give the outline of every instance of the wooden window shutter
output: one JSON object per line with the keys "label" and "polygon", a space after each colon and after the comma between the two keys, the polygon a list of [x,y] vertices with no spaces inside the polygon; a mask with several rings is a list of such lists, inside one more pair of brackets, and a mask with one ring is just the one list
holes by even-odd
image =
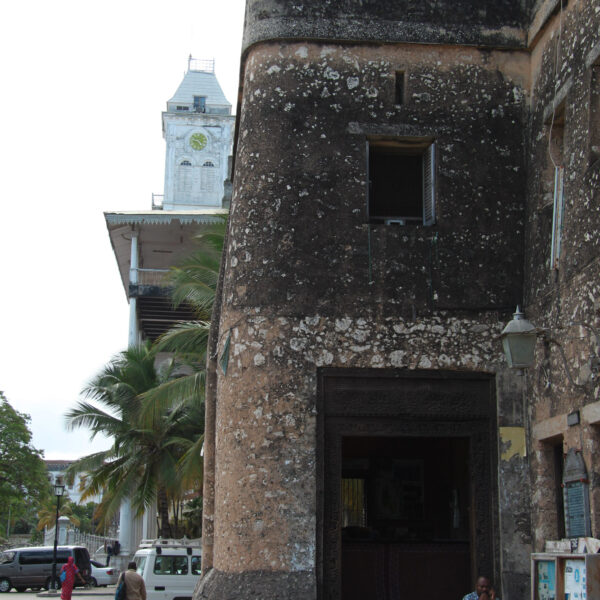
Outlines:
{"label": "wooden window shutter", "polygon": [[552,240],[550,265],[552,269],[558,269],[559,265],[561,245],[562,227],[564,207],[564,167],[555,167],[554,199],[552,229]]}
{"label": "wooden window shutter", "polygon": [[432,226],[435,222],[435,149],[436,145],[433,142],[427,149],[423,157],[423,226]]}

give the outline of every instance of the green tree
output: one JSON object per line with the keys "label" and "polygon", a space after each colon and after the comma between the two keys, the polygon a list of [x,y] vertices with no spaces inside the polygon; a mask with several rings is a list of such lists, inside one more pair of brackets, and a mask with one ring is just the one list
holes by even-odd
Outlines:
{"label": "green tree", "polygon": [[[176,306],[184,302],[194,308],[198,320],[176,324],[153,348],[148,344],[122,352],[109,363],[84,391],[85,397],[104,406],[100,407],[88,401],[81,402],[66,415],[68,428],[88,427],[93,437],[100,433],[115,440],[109,450],[84,457],[71,466],[69,473],[85,473],[83,499],[99,494],[104,496],[97,510],[101,527],[117,512],[123,500],[129,498],[139,515],[156,500],[160,516],[160,536],[177,535],[177,526],[181,518],[182,499],[188,489],[202,489],[203,463],[201,454],[204,435],[204,387],[209,321],[218,280],[226,221],[225,217],[198,236],[198,249],[187,259],[172,269],[173,301]],[[155,369],[156,353],[170,351],[174,356],[160,372]],[[169,503],[175,522],[174,533],[169,518]]]}
{"label": "green tree", "polygon": [[25,521],[34,527],[36,521],[35,516],[37,509],[50,492],[46,469],[42,451],[35,449],[31,442],[32,435],[29,428],[30,416],[17,411],[10,405],[3,392],[0,392],[0,523],[7,524],[10,516],[10,522]]}
{"label": "green tree", "polygon": [[178,323],[163,335],[156,343],[157,351],[173,353],[177,371],[181,370],[186,374],[152,389],[143,395],[146,402],[142,411],[142,417],[156,412],[175,410],[185,412],[187,417],[182,423],[182,437],[179,442],[185,451],[178,462],[178,482],[182,494],[191,489],[202,489],[203,466],[202,449],[204,438],[204,395],[208,341],[210,322],[219,275],[220,264],[227,225],[227,216],[223,216],[195,237],[197,248],[189,257],[171,269],[170,282],[173,287],[172,297],[175,308],[184,302],[193,309],[196,315],[196,320]]}
{"label": "green tree", "polygon": [[85,504],[72,503],[72,508],[74,516],[76,516],[80,523],[78,527],[81,532],[93,534],[97,531],[99,524],[99,520],[95,513],[98,505],[94,502],[88,502]]}
{"label": "green tree", "polygon": [[93,438],[100,433],[114,440],[110,449],[80,458],[69,469],[68,474],[85,473],[83,499],[102,494],[102,500],[97,509],[100,527],[118,511],[123,500],[130,499],[135,510],[139,515],[156,500],[161,520],[161,536],[171,535],[168,506],[169,497],[178,495],[177,463],[190,442],[184,436],[189,424],[185,421],[195,412],[184,406],[172,406],[166,411],[156,406],[144,411],[144,393],[173,377],[173,364],[171,360],[159,370],[155,367],[156,349],[147,343],[120,353],[93,379],[83,393],[86,398],[99,404],[83,401],[66,414],[67,428],[88,427]]}

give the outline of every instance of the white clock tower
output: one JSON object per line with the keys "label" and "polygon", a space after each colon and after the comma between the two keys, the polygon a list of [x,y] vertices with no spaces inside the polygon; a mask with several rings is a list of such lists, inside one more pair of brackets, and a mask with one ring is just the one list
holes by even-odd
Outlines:
{"label": "white clock tower", "polygon": [[225,97],[214,72],[214,60],[198,61],[189,56],[188,69],[174,96],[167,102],[167,111],[162,113],[163,135],[166,141],[166,155],[163,210],[192,210],[200,208],[223,208],[224,182],[228,177],[228,164],[232,149],[232,136],[235,118],[231,113],[231,105]]}
{"label": "white clock tower", "polygon": [[[165,277],[171,267],[189,256],[196,248],[194,238],[203,228],[222,221],[228,207],[224,206],[225,180],[229,179],[229,167],[235,118],[214,73],[214,61],[198,61],[190,57],[184,78],[162,114],[163,135],[166,141],[165,182],[162,202],[155,202],[156,195],[152,194],[152,210],[111,212],[104,214],[130,309],[128,345],[133,347],[145,340],[154,341],[179,321],[195,319],[195,315],[185,306],[174,308],[170,295],[169,282]],[[119,542],[122,550],[118,560],[123,570],[132,557],[141,539],[157,537],[156,510],[149,510],[141,517],[135,517],[130,499],[124,499],[120,509]]]}

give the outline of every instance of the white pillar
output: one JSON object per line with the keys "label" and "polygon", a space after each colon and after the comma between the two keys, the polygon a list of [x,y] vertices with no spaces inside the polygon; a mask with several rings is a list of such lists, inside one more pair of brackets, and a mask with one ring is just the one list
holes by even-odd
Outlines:
{"label": "white pillar", "polygon": [[[129,300],[130,311],[129,320],[129,327],[128,346],[131,347],[138,344],[139,336],[137,314],[137,297],[130,297]],[[138,231],[132,230],[131,246],[129,283],[135,285],[138,283],[138,266],[139,262],[138,255]]]}
{"label": "white pillar", "polygon": [[61,516],[58,520],[58,545],[67,545],[67,531],[69,524],[69,518],[65,516]]}
{"label": "white pillar", "polygon": [[[136,548],[132,548],[132,535],[133,513],[130,498],[122,501],[120,508],[119,529],[119,543],[121,547],[120,554],[126,561]],[[137,297],[129,297],[129,304],[130,308],[129,323],[128,346],[134,347],[139,342],[139,336],[137,314]],[[138,284],[138,232],[134,229],[132,232],[130,261],[129,284]]]}

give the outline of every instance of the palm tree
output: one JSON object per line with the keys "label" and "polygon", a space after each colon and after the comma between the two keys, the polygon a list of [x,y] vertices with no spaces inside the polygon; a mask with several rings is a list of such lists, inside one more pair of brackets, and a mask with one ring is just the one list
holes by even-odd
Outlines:
{"label": "palm tree", "polygon": [[193,488],[201,489],[203,471],[202,448],[204,440],[204,397],[208,340],[210,320],[219,274],[220,264],[228,217],[223,216],[196,237],[197,248],[192,255],[171,269],[170,280],[173,287],[172,297],[175,307],[185,302],[195,310],[197,320],[177,323],[156,342],[157,351],[173,352],[176,371],[184,367],[186,375],[173,379],[145,392],[142,396],[145,402],[141,414],[143,420],[155,412],[182,411],[188,417],[182,421],[182,434],[176,441],[184,451],[177,465],[178,481],[182,492]]}
{"label": "palm tree", "polygon": [[[95,377],[83,393],[86,398],[100,403],[104,408],[83,400],[66,415],[67,428],[88,427],[93,439],[98,433],[114,439],[110,450],[83,457],[71,466],[68,473],[85,473],[83,499],[104,494],[97,511],[102,525],[118,511],[123,500],[129,499],[139,515],[156,499],[161,521],[160,536],[171,537],[168,503],[178,501],[188,489],[201,489],[203,474],[202,447],[204,439],[204,395],[205,369],[210,315],[217,285],[226,221],[226,216],[197,237],[199,244],[198,250],[179,265],[172,268],[173,299],[175,306],[185,302],[194,308],[198,320],[179,323],[164,335],[154,347],[147,343],[120,353]],[[156,354],[163,351],[173,352],[173,358],[163,370],[157,371],[155,364]]]}
{"label": "palm tree", "polygon": [[71,429],[82,427],[90,428],[92,440],[98,433],[113,438],[113,444],[108,450],[88,455],[80,459],[70,467],[68,474],[85,472],[83,500],[103,493],[103,498],[98,508],[98,514],[103,524],[118,511],[123,500],[130,498],[134,509],[140,514],[156,500],[161,518],[161,535],[168,536],[170,532],[168,509],[168,494],[177,492],[176,464],[184,451],[184,442],[178,438],[187,416],[186,411],[175,407],[168,411],[144,410],[143,394],[169,379],[173,368],[171,362],[158,371],[155,365],[156,349],[147,343],[120,353],[93,379],[83,392],[86,398],[100,404],[82,401],[66,415],[67,427]]}
{"label": "palm tree", "polygon": [[[55,526],[56,520],[56,507],[53,498],[49,498],[38,512],[38,519],[37,530],[40,531],[46,527],[51,528]],[[64,516],[68,518],[70,523],[76,527],[80,527],[80,521],[73,511],[73,503],[68,500],[68,497],[59,510],[59,517]]]}

